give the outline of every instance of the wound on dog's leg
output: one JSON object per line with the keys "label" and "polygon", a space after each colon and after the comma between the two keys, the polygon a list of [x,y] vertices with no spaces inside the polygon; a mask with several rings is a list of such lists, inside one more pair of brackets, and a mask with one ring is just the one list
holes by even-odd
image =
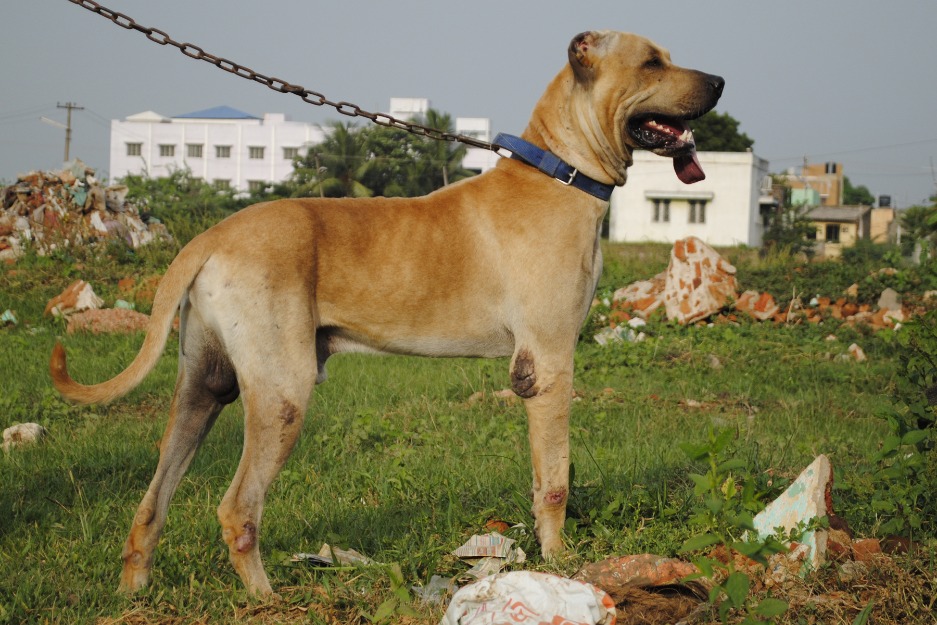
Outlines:
{"label": "wound on dog's leg", "polygon": [[554,506],[565,505],[567,497],[567,490],[565,489],[557,489],[546,493],[544,500],[547,505]]}
{"label": "wound on dog's leg", "polygon": [[536,395],[539,389],[536,385],[536,375],[533,356],[528,350],[522,349],[517,353],[511,373],[511,383],[512,389],[517,396],[524,398],[530,398]]}
{"label": "wound on dog's leg", "polygon": [[245,553],[253,549],[256,543],[256,526],[251,522],[247,522],[242,526],[243,533],[237,537],[235,542],[236,548],[239,553]]}

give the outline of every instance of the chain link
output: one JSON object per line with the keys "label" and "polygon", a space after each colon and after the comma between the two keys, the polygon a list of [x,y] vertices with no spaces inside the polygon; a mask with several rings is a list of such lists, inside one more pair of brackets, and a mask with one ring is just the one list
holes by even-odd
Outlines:
{"label": "chain link", "polygon": [[328,105],[342,115],[352,117],[362,117],[382,126],[404,130],[413,134],[436,140],[461,143],[474,147],[490,150],[497,150],[498,146],[469,136],[451,133],[395,118],[387,114],[369,112],[354,104],[346,101],[334,102],[329,100],[322,94],[288,82],[279,78],[267,76],[235,62],[206,52],[200,47],[194,44],[175,41],[169,34],[162,30],[143,26],[127,15],[107,8],[91,0],[67,0],[70,2],[108,19],[120,27],[141,32],[151,41],[160,45],[170,45],[176,48],[187,57],[208,62],[225,71],[260,84],[280,93],[289,93],[299,96],[303,101],[316,106]]}

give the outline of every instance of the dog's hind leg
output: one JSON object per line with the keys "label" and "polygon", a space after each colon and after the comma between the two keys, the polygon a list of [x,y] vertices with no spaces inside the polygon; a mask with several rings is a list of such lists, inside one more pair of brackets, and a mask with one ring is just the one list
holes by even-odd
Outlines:
{"label": "dog's hind leg", "polygon": [[242,396],[245,413],[244,447],[238,469],[218,509],[218,516],[231,561],[249,592],[256,594],[270,594],[272,590],[262,564],[259,545],[260,529],[265,497],[270,486],[289,456],[301,431],[307,405],[316,377],[314,334],[311,323],[307,327],[273,330],[277,325],[272,322],[267,329],[276,334],[253,337],[250,357],[243,366],[235,361],[243,381]]}
{"label": "dog's hind leg", "polygon": [[170,500],[196,452],[224,406],[237,398],[238,388],[234,372],[218,341],[193,318],[183,312],[184,330],[181,342],[179,370],[167,427],[160,443],[160,458],[156,471],[147,491],[139,506],[122,553],[123,563],[121,590],[134,591],[147,584],[153,559],[153,554],[166,520]]}
{"label": "dog's hind leg", "polygon": [[573,353],[560,353],[528,346],[517,349],[511,363],[511,381],[514,392],[524,399],[528,420],[533,480],[533,512],[535,519],[535,529],[544,557],[551,557],[565,549],[560,535],[564,524],[569,485],[569,439],[568,428],[573,376]]}

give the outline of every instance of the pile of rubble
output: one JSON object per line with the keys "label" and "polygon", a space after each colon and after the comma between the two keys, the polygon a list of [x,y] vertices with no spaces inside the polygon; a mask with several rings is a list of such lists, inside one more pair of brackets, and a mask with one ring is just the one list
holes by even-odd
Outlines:
{"label": "pile of rubble", "polygon": [[94,171],[79,160],[74,160],[59,172],[35,171],[19,177],[15,183],[0,190],[0,260],[15,258],[22,254],[24,246],[31,243],[41,255],[62,246],[84,245],[109,238],[120,238],[134,249],[160,238],[170,238],[164,225],[152,218],[144,220],[135,206],[126,200],[127,187],[122,185],[103,187],[94,176]]}
{"label": "pile of rubble", "polygon": [[648,280],[639,281],[617,290],[609,303],[608,327],[595,337],[600,343],[634,334],[635,326],[659,310],[663,311],[667,319],[685,325],[705,320],[735,322],[741,314],[757,320],[781,324],[800,323],[818,323],[826,319],[833,319],[850,325],[865,324],[877,329],[890,328],[912,316],[914,311],[903,305],[897,293],[890,288],[884,291],[876,306],[854,303],[858,288],[855,284],[839,298],[816,297],[805,303],[797,297],[780,306],[770,293],[751,290],[739,293],[735,267],[710,247],[694,236],[675,242],[667,270]]}

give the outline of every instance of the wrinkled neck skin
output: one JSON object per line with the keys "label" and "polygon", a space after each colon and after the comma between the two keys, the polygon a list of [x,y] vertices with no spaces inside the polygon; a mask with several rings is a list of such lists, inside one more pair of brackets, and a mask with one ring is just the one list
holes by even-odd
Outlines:
{"label": "wrinkled neck skin", "polygon": [[[632,163],[631,148],[623,143],[624,113],[627,107],[615,102],[598,103],[618,109],[611,115],[604,111],[597,113],[589,86],[580,85],[575,79],[571,69],[568,65],[556,77],[534,109],[529,125],[522,135],[524,139],[550,151],[583,173],[601,182],[614,184],[618,186],[625,184],[628,168]],[[615,127],[609,129],[607,120],[613,120]]]}

